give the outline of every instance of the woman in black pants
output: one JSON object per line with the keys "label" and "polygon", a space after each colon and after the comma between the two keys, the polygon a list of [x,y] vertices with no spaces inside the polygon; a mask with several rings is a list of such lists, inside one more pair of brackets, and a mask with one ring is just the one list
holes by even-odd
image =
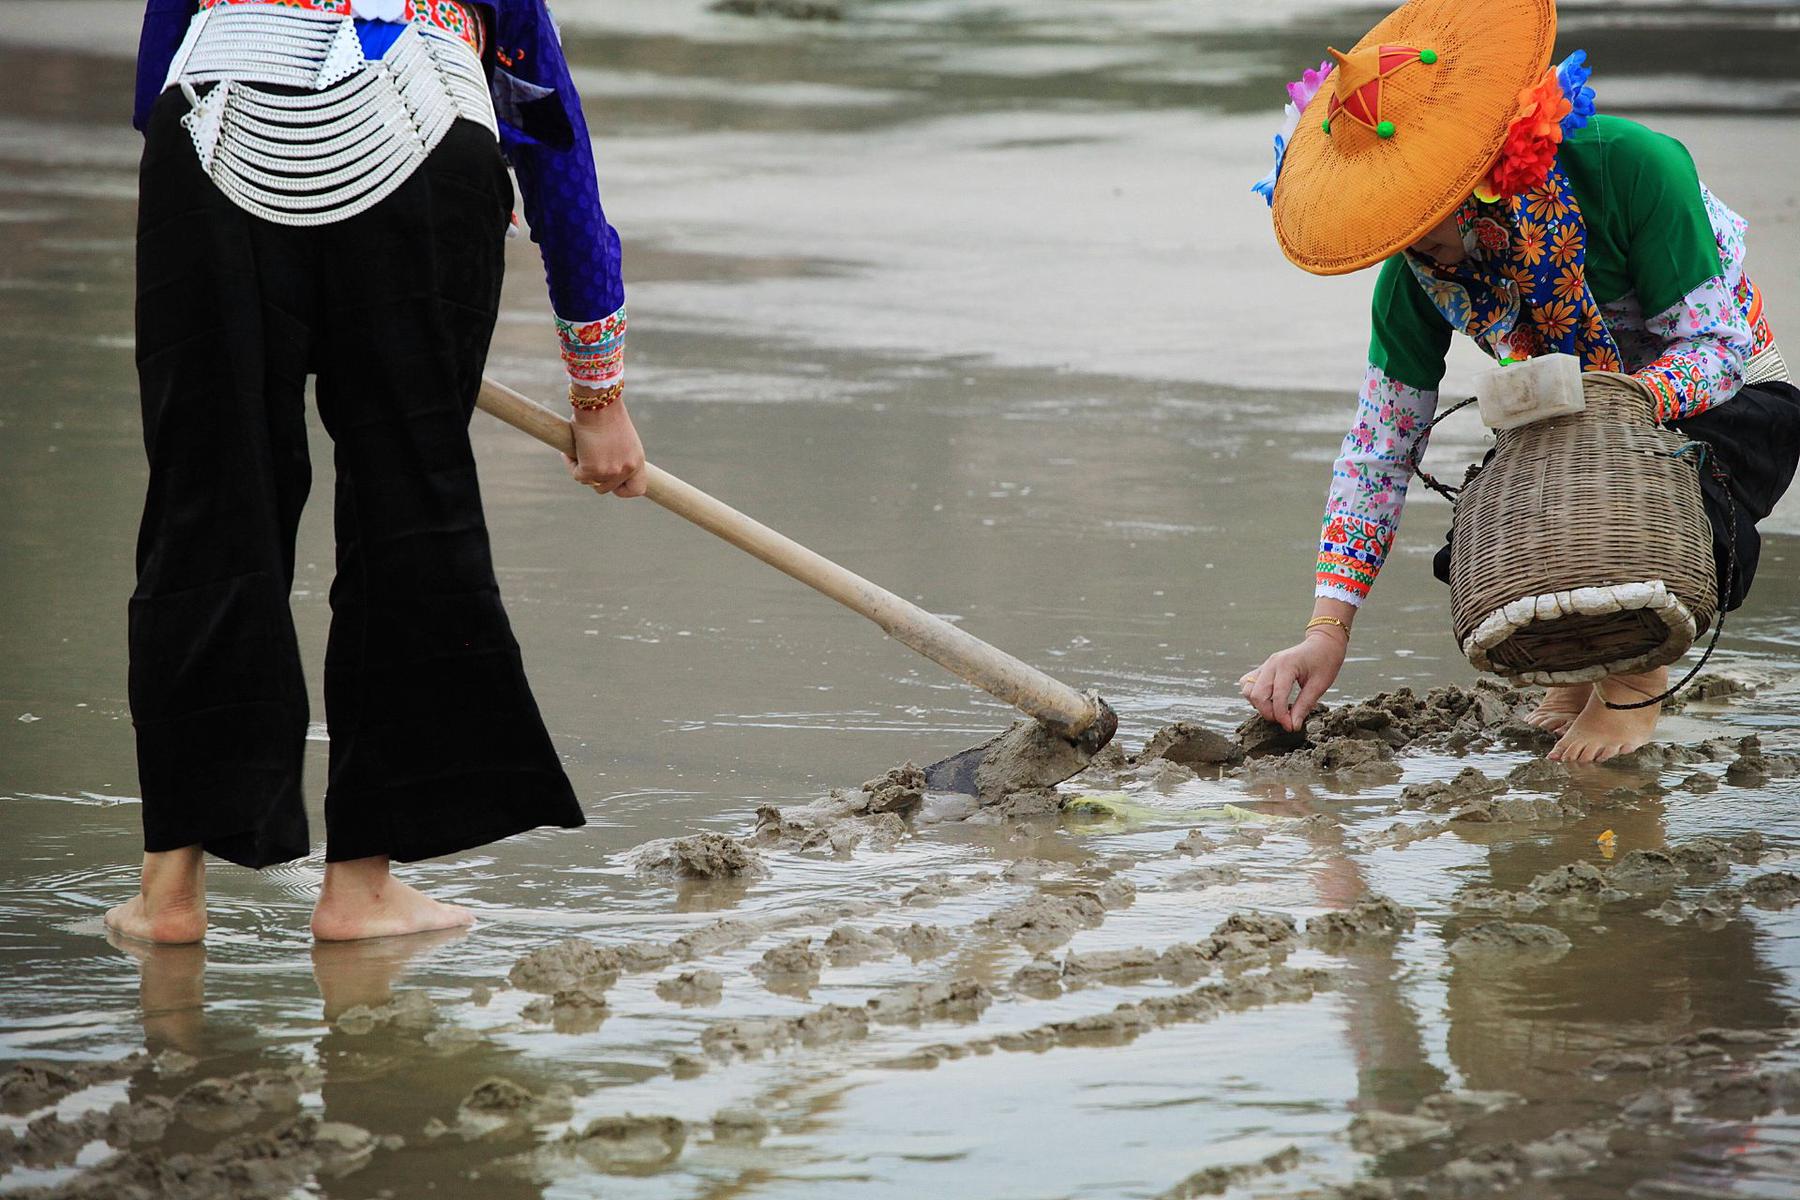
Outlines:
{"label": "woman in black pants", "polygon": [[288,604],[298,520],[310,487],[303,405],[308,374],[335,448],[337,564],[324,682],[330,744],[325,882],[311,925],[320,939],[384,936],[470,923],[468,912],[432,900],[389,876],[389,864],[450,854],[538,826],[579,827],[584,819],[532,698],[493,572],[468,428],[497,311],[513,193],[501,147],[518,169],[535,238],[543,247],[578,427],[577,481],[625,496],[643,494],[643,450],[621,399],[624,314],[617,239],[601,212],[586,129],[542,0],[466,6],[393,0],[151,0],[140,61],[139,122],[147,137],[140,182],[137,349],[150,480],[130,611],[130,699],[138,743],[146,850],[141,894],[107,914],[109,928],[147,941],[195,941],[205,933],[204,855],[261,868],[311,851],[300,781],[308,702]]}

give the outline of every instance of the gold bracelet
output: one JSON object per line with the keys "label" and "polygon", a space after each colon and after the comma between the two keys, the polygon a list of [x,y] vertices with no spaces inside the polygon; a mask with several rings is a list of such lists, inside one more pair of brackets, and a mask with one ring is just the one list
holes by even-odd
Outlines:
{"label": "gold bracelet", "polygon": [[580,385],[571,383],[569,391],[569,402],[576,411],[592,412],[604,410],[622,398],[623,384],[615,384],[589,392],[577,390]]}
{"label": "gold bracelet", "polygon": [[1351,633],[1350,626],[1340,619],[1329,616],[1320,616],[1312,619],[1308,622],[1302,634],[1309,633],[1312,629],[1329,625],[1334,625],[1343,631],[1346,642],[1350,641]]}

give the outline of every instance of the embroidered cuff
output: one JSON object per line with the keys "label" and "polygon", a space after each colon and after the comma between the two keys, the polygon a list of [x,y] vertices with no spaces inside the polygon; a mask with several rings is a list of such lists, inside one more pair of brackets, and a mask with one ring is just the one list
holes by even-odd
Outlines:
{"label": "embroidered cuff", "polygon": [[611,315],[597,320],[577,322],[555,317],[565,369],[571,382],[589,388],[605,390],[622,388],[623,364],[627,317],[625,308],[621,307]]}
{"label": "embroidered cuff", "polygon": [[1681,395],[1671,377],[1675,373],[1672,369],[1652,366],[1635,373],[1632,377],[1647,388],[1653,401],[1656,421],[1664,422],[1681,416]]}
{"label": "embroidered cuff", "polygon": [[1316,574],[1315,596],[1329,596],[1359,606],[1370,590],[1385,560],[1393,539],[1393,528],[1378,521],[1370,521],[1349,513],[1333,512],[1327,514],[1321,538]]}
{"label": "embroidered cuff", "polygon": [[1316,575],[1315,597],[1338,599],[1358,608],[1366,600],[1377,573],[1367,565],[1351,557],[1322,551],[1319,558]]}

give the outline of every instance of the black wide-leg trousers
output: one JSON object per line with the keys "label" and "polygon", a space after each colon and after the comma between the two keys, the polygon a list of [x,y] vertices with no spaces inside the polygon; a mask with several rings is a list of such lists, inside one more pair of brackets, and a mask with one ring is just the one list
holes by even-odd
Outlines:
{"label": "black wide-leg trousers", "polygon": [[403,862],[453,853],[539,826],[579,827],[584,820],[532,697],[495,580],[468,429],[498,305],[512,189],[492,134],[461,120],[401,189],[365,213],[309,229],[273,224],[238,209],[206,176],[179,120],[189,105],[173,90],[153,110],[142,164],[138,237],[137,354],[150,481],[137,550],[138,582],[129,606],[130,702],[137,738],[146,850],[193,846],[253,868],[305,856],[310,846],[300,781],[309,707],[289,604],[297,524],[311,484],[304,414],[305,379],[315,374],[319,414],[334,443],[337,558],[324,684],[330,755],[325,811],[328,861],[383,855]]}

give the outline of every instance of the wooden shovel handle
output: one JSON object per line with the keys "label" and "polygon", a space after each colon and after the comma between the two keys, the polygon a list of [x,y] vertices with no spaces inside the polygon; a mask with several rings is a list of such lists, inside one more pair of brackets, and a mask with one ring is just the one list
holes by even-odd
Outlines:
{"label": "wooden shovel handle", "polygon": [[[1096,701],[809,549],[654,465],[648,465],[648,500],[715,535],[876,623],[888,634],[982,690],[1015,707],[1072,741],[1097,720],[1100,710]],[[563,453],[574,454],[573,430],[568,420],[492,379],[484,379],[478,398],[478,407]]]}

